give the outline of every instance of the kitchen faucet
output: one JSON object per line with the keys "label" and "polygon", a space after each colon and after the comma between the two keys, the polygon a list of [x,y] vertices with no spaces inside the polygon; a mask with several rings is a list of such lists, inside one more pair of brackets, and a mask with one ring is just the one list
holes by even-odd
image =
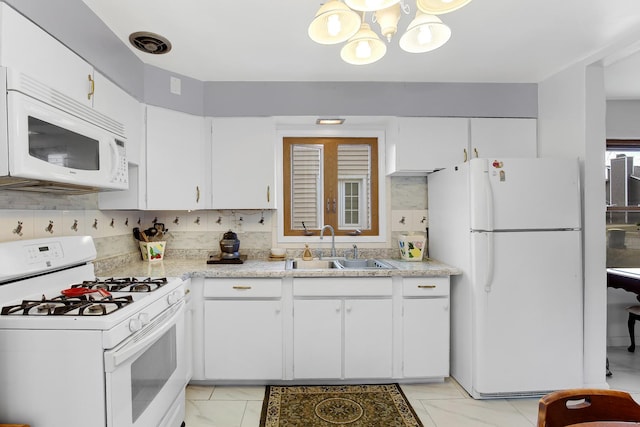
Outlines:
{"label": "kitchen faucet", "polygon": [[329,229],[331,233],[332,240],[331,245],[331,255],[332,257],[336,257],[335,238],[335,234],[334,229],[331,225],[327,224],[322,227],[320,233],[320,238],[322,241],[325,229]]}

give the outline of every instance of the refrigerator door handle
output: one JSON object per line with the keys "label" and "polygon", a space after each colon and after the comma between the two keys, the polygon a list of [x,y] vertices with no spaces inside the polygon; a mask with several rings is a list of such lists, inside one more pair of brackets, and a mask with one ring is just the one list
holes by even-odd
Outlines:
{"label": "refrigerator door handle", "polygon": [[485,183],[484,187],[485,191],[486,206],[487,212],[487,230],[489,231],[487,234],[487,259],[485,283],[485,292],[489,293],[491,290],[494,273],[494,236],[493,232],[494,228],[494,197],[488,170],[485,174]]}
{"label": "refrigerator door handle", "polygon": [[486,233],[487,239],[487,256],[485,282],[484,288],[487,293],[491,292],[492,288],[492,284],[494,275],[494,233],[489,232]]}
{"label": "refrigerator door handle", "polygon": [[494,231],[494,197],[493,193],[490,178],[487,170],[484,175],[484,188],[486,208],[486,212],[487,218],[486,217],[487,225],[487,231]]}

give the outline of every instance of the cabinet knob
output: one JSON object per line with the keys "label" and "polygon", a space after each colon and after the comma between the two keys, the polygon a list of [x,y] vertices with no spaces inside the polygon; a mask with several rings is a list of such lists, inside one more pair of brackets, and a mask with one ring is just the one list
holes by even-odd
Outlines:
{"label": "cabinet knob", "polygon": [[468,160],[468,155],[466,147],[464,150],[463,148],[463,162],[467,162]]}
{"label": "cabinet knob", "polygon": [[352,307],[351,306],[347,306],[346,310],[347,312],[351,312],[352,311]]}
{"label": "cabinet knob", "polygon": [[252,288],[251,286],[241,285],[235,285],[234,284],[233,289],[238,290],[248,290]]}
{"label": "cabinet knob", "polygon": [[200,191],[199,186],[196,186],[196,203],[199,203],[200,197]]}
{"label": "cabinet knob", "polygon": [[271,186],[267,185],[267,190],[266,195],[267,203],[270,203],[270,187]]}
{"label": "cabinet knob", "polygon": [[477,159],[479,156],[479,154],[477,148],[474,148],[474,154]]}
{"label": "cabinet knob", "polygon": [[431,289],[436,288],[436,285],[418,285],[417,287],[421,289]]}

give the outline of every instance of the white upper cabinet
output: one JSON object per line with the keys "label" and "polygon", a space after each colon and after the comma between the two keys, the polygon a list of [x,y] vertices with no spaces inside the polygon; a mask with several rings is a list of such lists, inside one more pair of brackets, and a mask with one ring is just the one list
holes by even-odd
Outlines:
{"label": "white upper cabinet", "polygon": [[38,82],[56,90],[91,108],[92,104],[91,88],[92,90],[93,67],[37,26],[4,3],[0,3],[1,20],[0,25],[1,36],[0,62],[3,66],[11,68],[30,77]]}
{"label": "white upper cabinet", "polygon": [[537,157],[537,119],[531,119],[499,118],[472,118],[470,121],[470,138],[472,153],[473,157],[490,158],[496,158],[500,157],[504,158]]}
{"label": "white upper cabinet", "polygon": [[275,145],[276,133],[273,118],[253,117],[242,118],[212,118],[212,162],[211,166],[212,180],[212,209],[273,209],[275,205]]}
{"label": "white upper cabinet", "polygon": [[143,150],[144,146],[143,142],[144,134],[144,109],[141,103],[136,99],[120,88],[98,72],[94,72],[95,86],[95,92],[93,98],[93,108],[107,116],[118,121],[123,127],[123,132],[126,139],[126,148],[127,158],[130,163],[139,164],[142,159]]}
{"label": "white upper cabinet", "polygon": [[422,117],[398,117],[397,122],[397,134],[390,133],[387,148],[387,175],[425,175],[429,172],[462,163],[474,157],[501,158],[516,157],[537,157],[537,119],[505,118],[444,118]]}
{"label": "white upper cabinet", "polygon": [[387,149],[387,174],[398,175],[423,175],[429,172],[462,162],[464,150],[468,147],[469,142],[468,119],[460,118],[398,117],[397,122],[397,135],[392,135],[392,140]]}
{"label": "white upper cabinet", "polygon": [[147,105],[146,132],[146,209],[151,210],[191,210],[208,208],[207,197],[208,185],[206,161],[209,155],[205,133],[205,121],[203,117]]}

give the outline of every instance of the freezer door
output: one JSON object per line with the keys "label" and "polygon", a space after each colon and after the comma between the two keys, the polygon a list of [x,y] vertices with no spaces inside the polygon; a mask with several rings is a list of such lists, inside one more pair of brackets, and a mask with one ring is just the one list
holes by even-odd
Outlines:
{"label": "freezer door", "polygon": [[583,305],[580,231],[533,232],[472,233],[472,279],[474,283],[473,324],[473,394],[478,397],[506,394],[525,394],[582,386],[583,356]]}
{"label": "freezer door", "polygon": [[577,159],[551,158],[521,159],[471,159],[470,164],[471,223],[472,230],[503,230],[579,228],[581,224],[581,208],[578,164]]}

